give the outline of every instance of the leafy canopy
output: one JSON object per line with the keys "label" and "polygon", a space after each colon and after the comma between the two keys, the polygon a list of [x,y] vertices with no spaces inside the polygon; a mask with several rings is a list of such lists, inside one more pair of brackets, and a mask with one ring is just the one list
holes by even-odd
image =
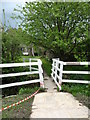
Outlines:
{"label": "leafy canopy", "polygon": [[87,47],[88,35],[88,18],[89,20],[88,10],[89,6],[88,3],[78,3],[80,2],[73,3],[61,2],[63,3],[57,2],[28,2],[24,5],[26,6],[17,10],[16,8],[15,10],[20,12],[22,14],[16,17],[22,20],[21,26],[22,25],[24,30],[29,33],[29,35],[33,38],[32,41],[28,40],[31,42],[36,45],[42,46],[56,57],[60,57],[63,60],[75,59],[75,58],[79,60],[86,60],[87,56],[88,56],[88,52],[86,51]]}

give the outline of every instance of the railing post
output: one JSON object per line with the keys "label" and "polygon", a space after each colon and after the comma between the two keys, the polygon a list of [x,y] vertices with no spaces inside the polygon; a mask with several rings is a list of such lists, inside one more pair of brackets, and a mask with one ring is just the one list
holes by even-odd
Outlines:
{"label": "railing post", "polygon": [[52,71],[51,76],[54,77],[54,72],[53,74],[54,68],[54,60],[52,58],[53,63],[52,64]]}
{"label": "railing post", "polygon": [[43,77],[43,71],[41,66],[42,64],[42,62],[39,58],[38,63],[39,73],[40,83],[40,87],[44,88],[44,84]]}
{"label": "railing post", "polygon": [[61,62],[60,67],[60,71],[59,75],[60,77],[59,82],[60,87],[62,83],[62,79],[63,69],[63,62]]}
{"label": "railing post", "polygon": [[57,71],[58,63],[58,59],[56,62],[55,74],[55,79],[57,82]]}

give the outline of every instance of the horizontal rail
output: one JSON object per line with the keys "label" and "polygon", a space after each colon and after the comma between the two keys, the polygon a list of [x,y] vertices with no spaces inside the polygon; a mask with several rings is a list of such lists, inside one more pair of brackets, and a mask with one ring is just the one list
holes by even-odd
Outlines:
{"label": "horizontal rail", "polygon": [[34,65],[38,65],[38,62],[30,62],[32,63],[28,62],[24,62],[26,63],[10,63],[4,64],[0,64],[0,68],[13,67],[26,66]]}
{"label": "horizontal rail", "polygon": [[15,73],[6,74],[2,74],[1,73],[0,78],[9,77],[19,76],[32,74],[39,74],[39,71],[33,71],[29,72],[25,72]]}
{"label": "horizontal rail", "polygon": [[40,69],[31,67],[31,69],[35,70],[39,70]]}
{"label": "horizontal rail", "polygon": [[90,65],[90,62],[65,62],[57,60],[58,59],[54,59],[52,60],[59,63],[63,63],[63,65]]}
{"label": "horizontal rail", "polygon": [[64,65],[90,65],[90,62],[63,62]]}
{"label": "horizontal rail", "polygon": [[0,89],[10,87],[16,86],[25,85],[27,84],[40,82],[40,80],[38,79],[34,80],[33,80],[21,82],[12,83],[8,84],[0,85]]}
{"label": "horizontal rail", "polygon": [[67,74],[90,74],[90,72],[88,71],[62,71],[62,73]]}
{"label": "horizontal rail", "polygon": [[[62,81],[60,82],[66,82],[77,83],[81,83],[90,84],[90,81],[78,80],[73,80],[63,79],[61,80],[60,75],[59,77],[57,73],[54,73],[56,72],[52,70],[52,72],[56,75],[58,79]],[[51,74],[53,78],[54,78],[52,74]]]}
{"label": "horizontal rail", "polygon": [[[90,71],[62,71],[62,73],[67,74],[90,74]],[[52,66],[60,72],[61,70],[57,67],[53,65]],[[51,70],[52,70],[52,69],[51,68]],[[54,72],[54,71],[53,70],[53,72]]]}
{"label": "horizontal rail", "polygon": [[74,80],[62,79],[62,82],[66,82],[69,83],[67,82],[72,83],[81,83],[90,84],[90,81],[78,80]]}

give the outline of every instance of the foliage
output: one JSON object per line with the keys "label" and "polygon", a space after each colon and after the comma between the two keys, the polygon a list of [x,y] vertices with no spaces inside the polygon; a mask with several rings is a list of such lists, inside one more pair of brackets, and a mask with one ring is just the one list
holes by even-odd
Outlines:
{"label": "foliage", "polygon": [[90,105],[88,100],[90,99],[90,94],[89,89],[90,91],[90,85],[79,84],[69,83],[63,83],[62,86],[62,91],[64,92],[68,92],[72,94],[72,95],[76,97],[76,99],[77,99],[82,103],[88,107],[90,108]]}
{"label": "foliage", "polygon": [[22,20],[22,24],[21,25],[24,29],[24,30],[28,32],[29,34],[33,39],[29,41],[36,45],[38,45],[44,47],[49,53],[53,54],[53,56],[62,58],[60,59],[63,60],[74,60],[83,61],[87,60],[88,54],[87,48],[87,44],[89,40],[88,35],[88,20],[89,16],[88,11],[89,6],[88,3],[70,2],[69,3],[65,2],[59,3],[61,2],[32,2],[34,3],[28,2],[27,1],[25,7],[16,9],[14,9],[22,14],[18,16],[13,16],[14,18],[18,18]]}
{"label": "foliage", "polygon": [[19,95],[25,94],[29,94],[30,93],[31,94],[35,92],[37,90],[38,90],[39,87],[36,87],[32,88],[21,88],[19,91]]}
{"label": "foliage", "polygon": [[79,93],[81,93],[83,95],[90,96],[89,89],[89,85],[85,85],[81,84],[83,85],[79,84],[76,84],[72,83],[74,84],[70,83],[68,84],[66,83],[62,85],[62,91],[70,92],[71,93],[75,96]]}
{"label": "foliage", "polygon": [[7,63],[12,62],[19,62],[20,61],[19,58],[20,60],[20,55],[22,55],[22,50],[21,52],[22,45],[24,41],[23,39],[25,39],[23,37],[24,35],[21,28],[15,29],[9,28],[8,30],[4,31],[2,31],[2,62],[5,63],[9,62]]}
{"label": "foliage", "polygon": [[[28,93],[32,94],[39,89],[39,87],[35,86],[37,87],[29,88],[31,87],[21,88],[19,91],[19,95],[26,94],[30,94]],[[45,88],[40,88],[40,90],[39,92],[44,92],[45,90]]]}
{"label": "foliage", "polygon": [[50,60],[49,60],[46,58],[41,58],[43,65],[42,63],[43,68],[49,77],[50,75],[51,77],[51,66],[52,68],[51,64]]}

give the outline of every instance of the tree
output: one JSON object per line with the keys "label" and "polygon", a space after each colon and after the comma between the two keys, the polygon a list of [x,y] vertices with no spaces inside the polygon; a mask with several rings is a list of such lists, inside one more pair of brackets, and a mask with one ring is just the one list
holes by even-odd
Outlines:
{"label": "tree", "polygon": [[[75,58],[79,60],[86,60],[87,55],[86,48],[86,42],[88,38],[88,18],[89,20],[88,10],[89,6],[88,3],[78,3],[80,2],[73,3],[69,3],[51,2],[35,2],[31,3],[27,2],[23,8],[17,11],[21,12],[21,16],[16,17],[22,19],[22,25],[24,30],[29,33],[29,34],[33,39],[33,41],[29,41],[36,45],[42,46],[43,47],[52,54],[53,54],[54,57],[59,57],[63,60],[75,60]],[[18,10],[17,9],[15,9],[16,11]],[[81,57],[82,56],[84,57]],[[85,59],[82,59],[83,58]]]}

